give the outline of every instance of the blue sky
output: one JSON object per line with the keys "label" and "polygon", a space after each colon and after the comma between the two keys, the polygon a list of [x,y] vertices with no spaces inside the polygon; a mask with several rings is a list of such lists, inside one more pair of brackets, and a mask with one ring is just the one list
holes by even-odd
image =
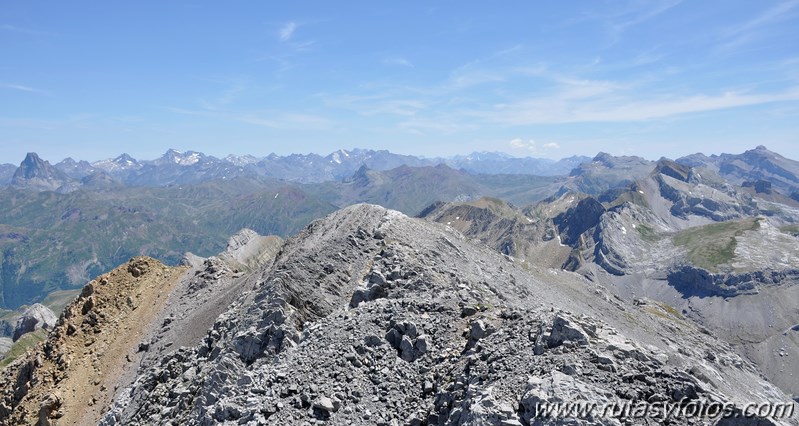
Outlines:
{"label": "blue sky", "polygon": [[519,2],[265,2],[166,2],[0,1],[0,162],[19,163],[28,150],[54,162],[68,156],[96,161],[126,152],[140,159],[154,159],[169,148],[201,150],[211,155],[328,152],[341,148],[363,147],[429,156],[488,151],[553,158],[599,152],[673,158],[690,153],[740,152],[762,144],[789,157],[799,158],[799,0],[760,1],[710,0]]}

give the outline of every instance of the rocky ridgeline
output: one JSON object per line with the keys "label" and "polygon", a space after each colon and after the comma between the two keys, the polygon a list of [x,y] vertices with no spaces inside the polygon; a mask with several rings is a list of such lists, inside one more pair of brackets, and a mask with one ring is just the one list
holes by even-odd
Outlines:
{"label": "rocky ridgeline", "polygon": [[77,298],[67,306],[50,332],[48,339],[4,369],[0,374],[0,425],[38,424],[37,425],[95,424],[105,405],[111,401],[116,378],[130,361],[129,354],[134,352],[135,336],[151,322],[154,313],[163,305],[165,295],[183,272],[183,268],[168,268],[154,259],[139,257],[88,283]]}
{"label": "rocky ridgeline", "polygon": [[799,400],[799,362],[799,336],[793,327],[799,320],[794,301],[799,297],[798,250],[796,226],[799,221],[799,211],[793,203],[768,192],[761,181],[758,193],[726,181],[711,169],[700,168],[661,159],[651,172],[626,188],[611,190],[594,197],[585,194],[563,193],[522,209],[499,203],[487,203],[483,200],[460,203],[441,203],[430,206],[420,217],[446,225],[511,256],[528,269],[548,267],[577,272],[596,283],[606,286],[610,292],[630,301],[637,297],[649,297],[669,305],[734,346],[737,352],[755,362],[768,379]]}
{"label": "rocky ridgeline", "polygon": [[[199,344],[179,348],[147,366],[130,386],[120,391],[101,425],[171,424],[370,424],[385,425],[490,424],[515,425],[540,424],[534,413],[541,403],[574,400],[591,402],[704,400],[743,403],[755,401],[785,401],[790,399],[760,377],[753,365],[734,354],[728,346],[661,305],[644,301],[628,305],[578,275],[551,270],[527,270],[488,248],[471,244],[455,231],[374,206],[352,206],[314,223],[284,245],[273,264],[252,273],[248,288],[220,315]],[[587,418],[568,424],[623,424],[615,419]],[[703,424],[701,419],[678,419],[672,424]]]}

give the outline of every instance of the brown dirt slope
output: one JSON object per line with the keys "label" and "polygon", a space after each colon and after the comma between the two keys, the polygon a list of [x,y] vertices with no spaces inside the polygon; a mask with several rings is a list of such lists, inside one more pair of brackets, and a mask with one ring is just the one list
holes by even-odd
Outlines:
{"label": "brown dirt slope", "polygon": [[120,267],[89,282],[78,297],[67,307],[47,339],[0,373],[0,425],[40,424],[51,425],[97,424],[102,413],[111,402],[118,378],[127,370],[137,367],[130,362],[130,354],[137,351],[143,331],[163,308],[169,294],[185,272],[186,267],[167,267],[156,260],[145,257],[136,257]]}

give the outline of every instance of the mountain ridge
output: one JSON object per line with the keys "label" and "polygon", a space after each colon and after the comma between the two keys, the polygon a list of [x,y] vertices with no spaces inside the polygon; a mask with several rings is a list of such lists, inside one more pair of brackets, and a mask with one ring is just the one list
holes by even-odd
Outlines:
{"label": "mountain ridge", "polygon": [[[101,160],[90,163],[67,158],[55,164],[55,168],[77,183],[88,176],[101,171],[124,184],[138,186],[159,186],[196,183],[208,180],[244,176],[255,176],[270,177],[303,183],[318,183],[343,179],[352,175],[363,165],[375,170],[388,170],[403,166],[419,167],[445,164],[456,169],[463,169],[473,174],[522,174],[548,176],[564,175],[589,157],[574,156],[555,161],[547,159],[528,157],[520,158],[498,153],[483,152],[449,157],[426,158],[409,155],[395,154],[385,150],[356,149],[349,150],[340,149],[325,156],[317,154],[292,154],[284,156],[273,154],[260,158],[249,155],[229,155],[221,159],[195,151],[179,151],[171,148],[155,160],[138,160],[125,153],[111,159]],[[10,165],[1,165],[0,170],[0,185],[4,183],[3,175],[10,173]]]}
{"label": "mountain ridge", "polygon": [[[666,159],[660,159],[647,176],[638,179],[627,188],[619,188],[598,196],[566,193],[521,209],[512,206],[494,207],[490,210],[474,201],[436,205],[425,211],[425,218],[448,225],[514,258],[531,265],[544,265],[576,272],[605,286],[621,297],[631,299],[645,297],[668,304],[729,342],[737,351],[762,365],[767,377],[791,394],[799,395],[799,388],[791,378],[799,372],[799,366],[789,360],[799,355],[799,335],[789,329],[799,321],[792,303],[799,291],[799,241],[793,231],[799,222],[799,208],[774,201],[771,194],[732,184],[701,166],[695,168]],[[497,216],[498,209],[507,212]]]}

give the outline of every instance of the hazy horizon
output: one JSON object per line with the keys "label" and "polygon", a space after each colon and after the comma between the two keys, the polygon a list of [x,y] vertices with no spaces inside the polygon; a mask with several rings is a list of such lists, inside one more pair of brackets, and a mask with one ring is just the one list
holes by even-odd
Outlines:
{"label": "hazy horizon", "polygon": [[674,158],[693,153],[739,153],[761,144],[790,158],[798,158],[799,134],[799,0],[700,2],[669,0],[630,2],[507,3],[500,7],[474,2],[430,4],[425,2],[245,4],[154,2],[118,3],[90,2],[49,3],[9,2],[0,21],[0,147],[0,163],[18,163],[30,150],[55,163],[66,157],[104,159],[126,152],[137,158],[156,158],[169,147],[211,154],[328,153],[347,146],[435,157],[486,151],[553,159],[604,152],[655,159],[663,156]]}
{"label": "hazy horizon", "polygon": [[[294,152],[286,154],[270,153],[263,155],[256,155],[248,153],[237,153],[215,154],[195,149],[178,149],[170,147],[155,155],[148,157],[140,157],[129,152],[121,152],[113,156],[98,158],[80,158],[70,155],[63,157],[49,157],[37,151],[28,151],[35,153],[42,159],[52,164],[56,164],[68,158],[78,161],[86,161],[90,163],[117,158],[125,153],[140,161],[151,161],[161,157],[170,150],[174,150],[183,153],[191,151],[222,159],[231,155],[236,156],[252,155],[258,158],[263,158],[273,154],[284,156],[295,154],[304,155],[316,154],[324,157],[341,150],[349,152],[359,149],[367,150],[372,148],[355,147],[351,148],[341,148],[328,152]],[[410,153],[387,150],[393,154],[414,156],[423,159],[451,158],[457,156],[467,156],[475,154],[502,154],[517,158],[533,158],[557,161],[577,156],[582,156],[592,158],[604,151],[598,151],[592,154],[569,154],[559,158],[549,158],[530,155],[521,155],[498,151],[475,151],[467,153],[439,156],[427,156]],[[634,154],[636,153],[618,155],[630,155],[640,157],[647,160],[656,161],[664,157],[673,160],[690,154],[704,154],[708,156],[724,154],[739,154],[758,147],[753,146],[743,151],[737,152],[717,152],[713,153],[697,152],[676,156],[660,156],[652,158]],[[25,152],[17,162],[8,162],[0,161],[0,164],[8,164],[17,165],[23,161],[27,154]],[[797,159],[778,151],[771,150],[768,146],[764,146],[771,151],[793,160]],[[381,149],[373,149],[377,151]]]}

